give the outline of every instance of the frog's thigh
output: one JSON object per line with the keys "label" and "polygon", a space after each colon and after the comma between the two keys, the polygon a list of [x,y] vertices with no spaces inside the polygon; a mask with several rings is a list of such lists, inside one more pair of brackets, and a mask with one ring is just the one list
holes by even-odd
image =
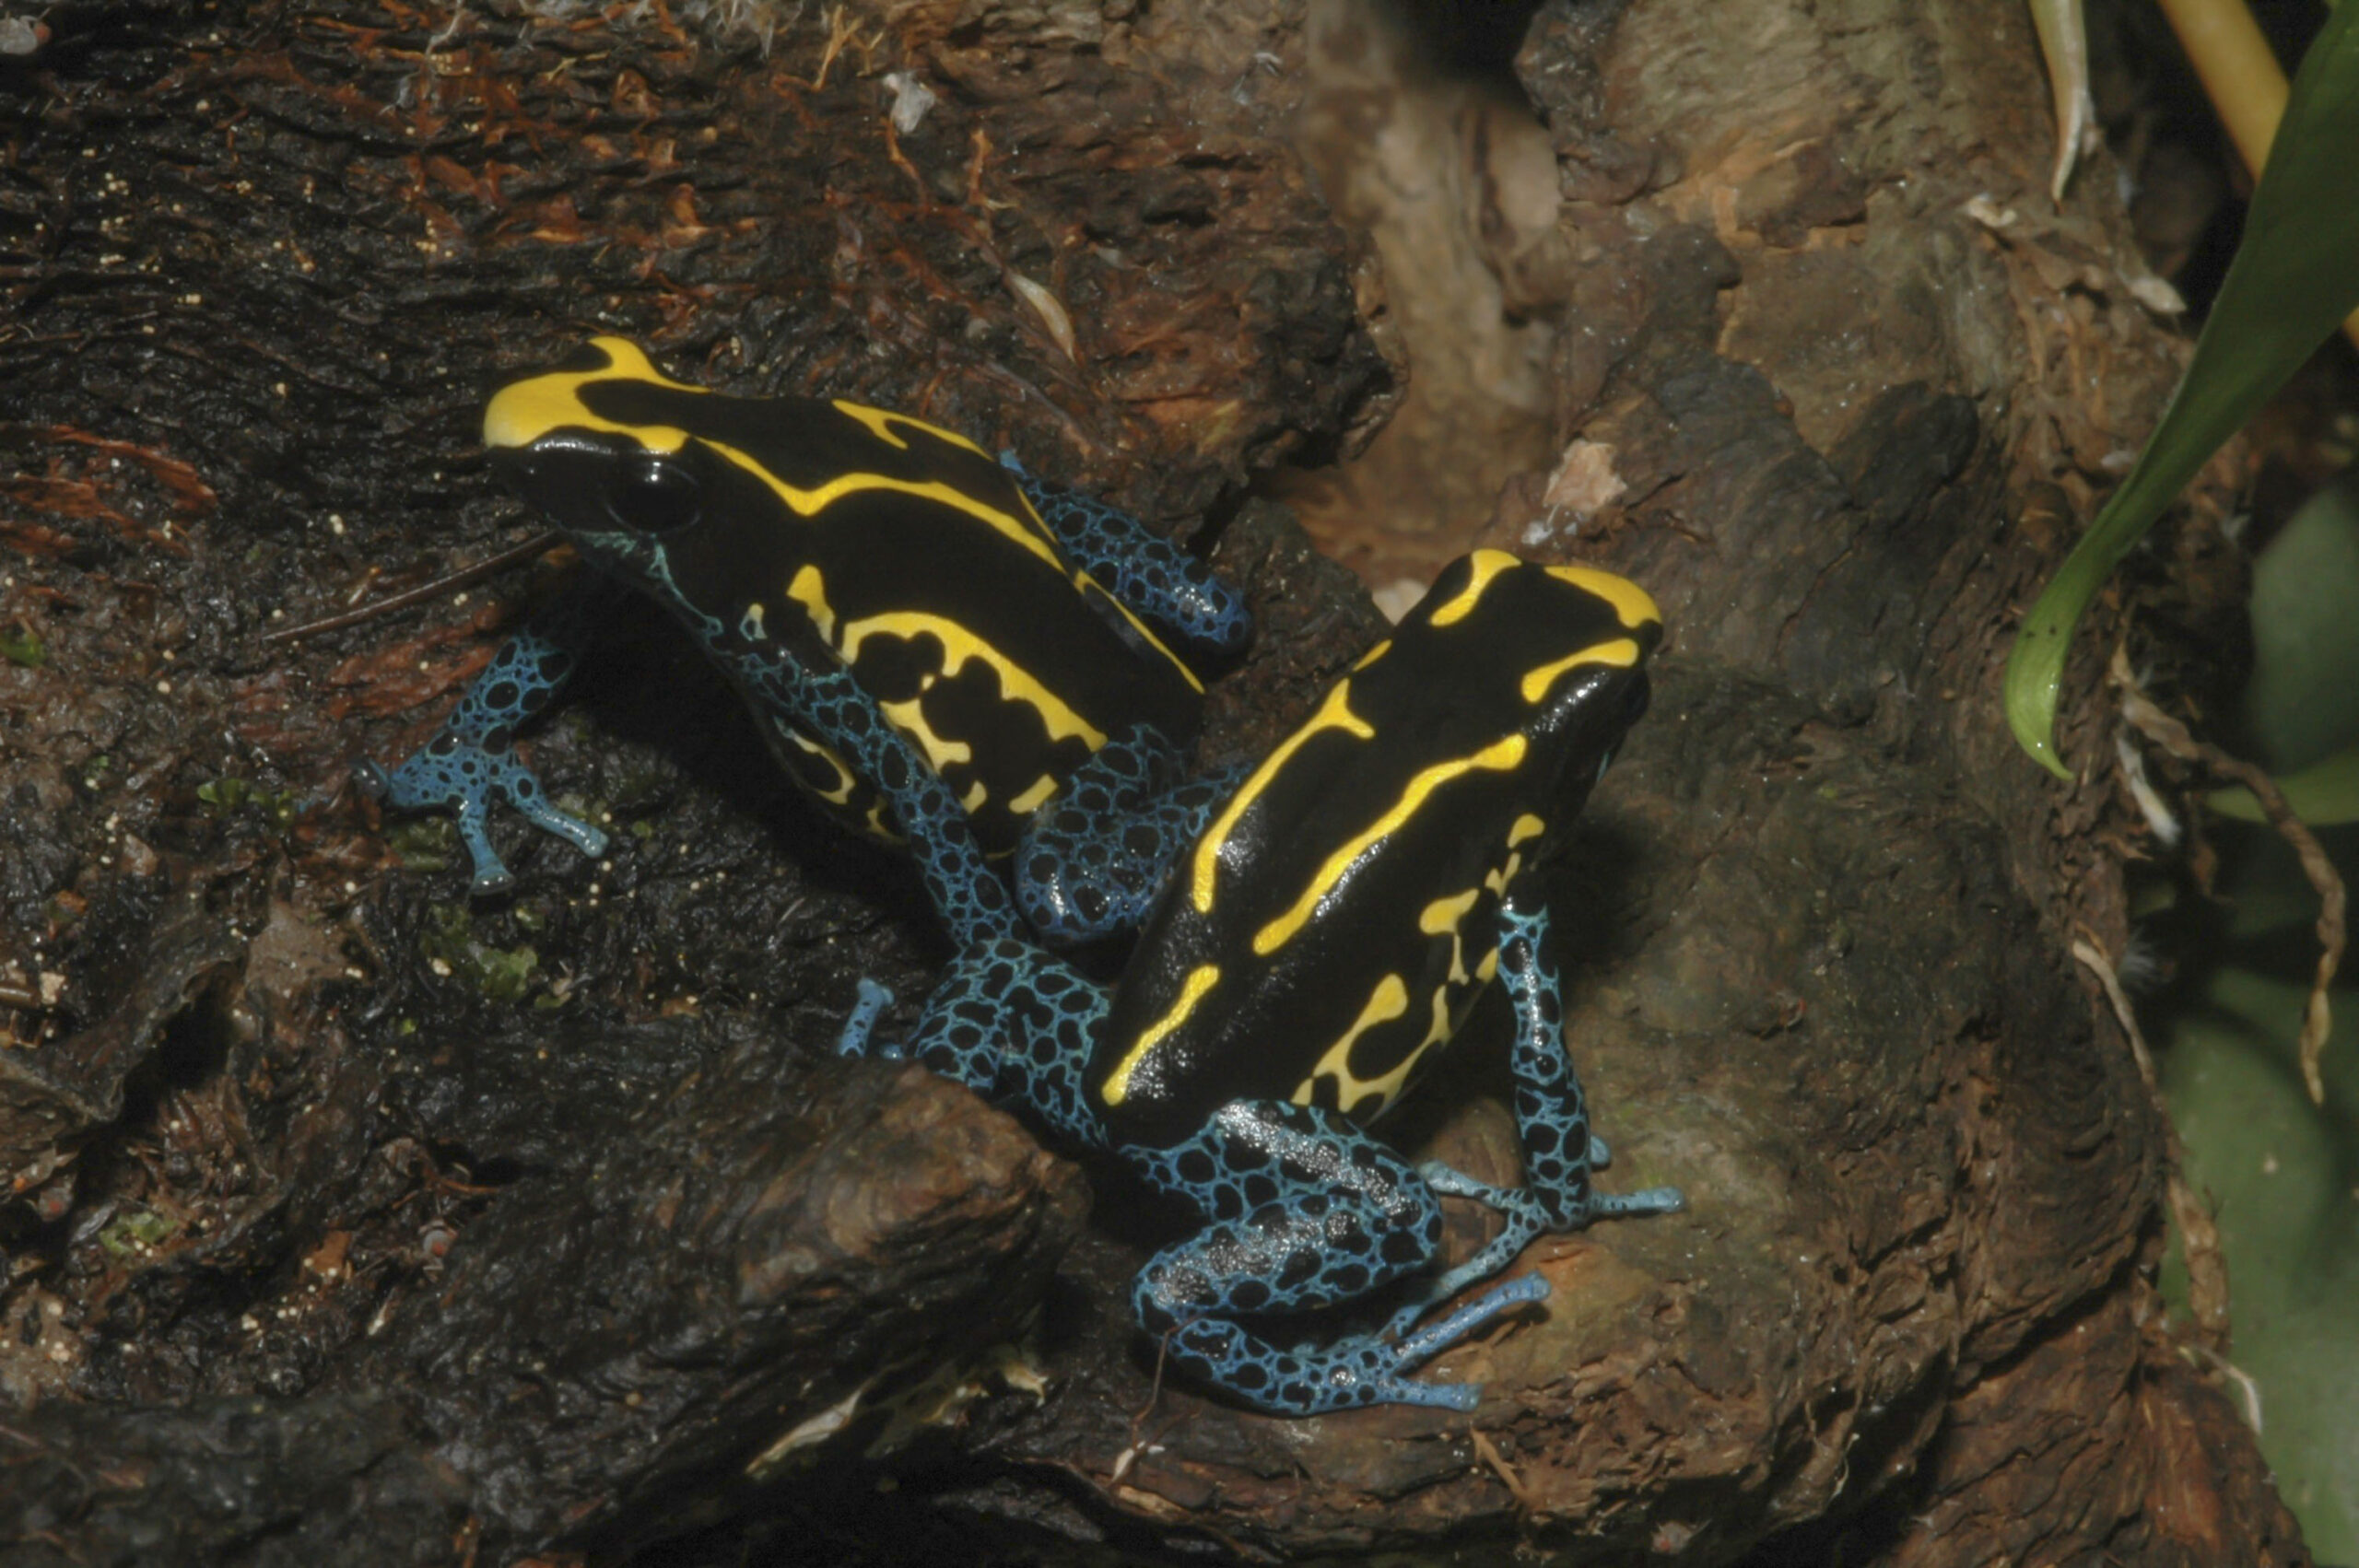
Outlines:
{"label": "frog's thigh", "polygon": [[1209,567],[1151,530],[1133,516],[1084,493],[1041,482],[1028,474],[1011,452],[1002,452],[1000,462],[1013,474],[1067,556],[1130,609],[1194,644],[1220,652],[1241,649],[1250,637],[1250,618],[1242,596],[1211,571]]}
{"label": "frog's thigh", "polygon": [[1180,856],[1197,838],[1247,770],[1237,766],[1187,780],[1180,749],[1149,725],[1138,724],[1120,732],[1090,756],[1027,824],[1013,864],[1017,907],[1039,934],[1056,944],[1078,942],[1141,926]]}
{"label": "frog's thigh", "polygon": [[1432,1263],[1442,1240],[1439,1201],[1407,1161],[1332,1112],[1282,1102],[1238,1100],[1222,1108],[1201,1132],[1172,1149],[1124,1151],[1149,1182],[1191,1202],[1212,1222],[1202,1233],[1161,1252],[1142,1270],[1134,1294],[1143,1322],[1154,1332],[1203,1315],[1299,1311],[1346,1301]]}

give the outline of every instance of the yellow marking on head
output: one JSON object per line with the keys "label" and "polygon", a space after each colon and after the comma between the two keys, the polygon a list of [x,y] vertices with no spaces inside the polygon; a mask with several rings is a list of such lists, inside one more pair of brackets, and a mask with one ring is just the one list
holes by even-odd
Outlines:
{"label": "yellow marking on head", "polygon": [[972,745],[961,741],[946,741],[936,735],[927,721],[917,700],[897,703],[879,702],[878,708],[894,726],[917,742],[925,755],[929,766],[937,775],[947,766],[972,761]]}
{"label": "yellow marking on head", "polygon": [[1349,677],[1333,686],[1313,717],[1279,744],[1238,790],[1196,846],[1191,893],[1198,914],[1209,914],[1213,905],[1219,849],[1250,804],[1266,790],[1288,759],[1317,732],[1337,729],[1361,739],[1373,738],[1375,729],[1352,712],[1349,704]]}
{"label": "yellow marking on head", "polygon": [[1609,603],[1624,627],[1635,632],[1649,623],[1661,623],[1661,614],[1655,602],[1642,588],[1625,579],[1596,569],[1568,565],[1555,565],[1544,568],[1552,577],[1579,588]]}
{"label": "yellow marking on head", "polygon": [[839,412],[866,427],[877,439],[899,450],[909,450],[906,440],[890,427],[898,425],[921,431],[989,460],[989,455],[980,446],[964,437],[910,415],[855,404],[842,400],[834,400],[832,404]]}
{"label": "yellow marking on head", "polygon": [[980,808],[989,799],[989,790],[980,779],[976,779],[960,801],[961,808],[970,815]]}
{"label": "yellow marking on head", "polygon": [[1523,564],[1519,558],[1504,551],[1491,549],[1473,552],[1468,558],[1473,572],[1466,586],[1429,616],[1429,625],[1446,627],[1471,614],[1492,579],[1506,570]]}
{"label": "yellow marking on head", "polygon": [[1109,1106],[1121,1104],[1127,1094],[1131,1077],[1155,1045],[1181,1025],[1206,992],[1217,982],[1221,973],[1216,965],[1205,965],[1193,969],[1183,980],[1179,997],[1165,1015],[1141,1033],[1104,1083],[1101,1095]]}
{"label": "yellow marking on head", "polygon": [[1487,985],[1496,976],[1499,961],[1497,950],[1494,948],[1486,952],[1476,966],[1475,977],[1480,981]]}
{"label": "yellow marking on head", "polygon": [[788,596],[804,606],[823,641],[833,645],[836,616],[827,598],[823,578],[817,567],[806,564],[796,574],[787,590]]}
{"label": "yellow marking on head", "polygon": [[1367,668],[1389,651],[1392,643],[1389,638],[1373,646],[1352,665],[1352,673],[1357,673]]}
{"label": "yellow marking on head", "polygon": [[903,836],[887,825],[886,817],[888,802],[881,798],[873,802],[867,815],[867,827],[872,836],[888,844],[897,845],[904,842]]}
{"label": "yellow marking on head", "polygon": [[1301,929],[1320,902],[1329,895],[1360,856],[1407,822],[1435,790],[1454,778],[1477,770],[1504,771],[1519,766],[1529,746],[1520,733],[1508,735],[1470,757],[1453,759],[1426,767],[1412,778],[1397,802],[1371,825],[1329,855],[1287,912],[1270,922],[1254,938],[1255,954],[1265,956],[1277,950]]}
{"label": "yellow marking on head", "polygon": [[1510,849],[1545,831],[1545,823],[1539,817],[1529,813],[1520,816],[1511,826],[1507,840],[1507,845]]}
{"label": "yellow marking on head", "polygon": [[526,447],[556,428],[571,427],[629,435],[653,452],[677,452],[687,439],[687,432],[677,427],[629,426],[604,419],[591,413],[581,399],[581,388],[594,382],[634,380],[678,391],[709,395],[709,389],[676,381],[663,375],[637,345],[616,336],[597,336],[590,344],[606,355],[609,364],[597,369],[547,372],[502,387],[487,404],[483,438],[487,448]]}
{"label": "yellow marking on head", "polygon": [[1521,868],[1520,851],[1510,852],[1506,864],[1485,876],[1484,886],[1503,899],[1508,886]]}
{"label": "yellow marking on head", "polygon": [[1460,922],[1480,896],[1480,889],[1470,889],[1462,894],[1436,900],[1428,905],[1419,915],[1418,929],[1429,936],[1454,933]]}
{"label": "yellow marking on head", "polygon": [[1408,992],[1399,974],[1387,974],[1378,982],[1355,1023],[1331,1046],[1291,1096],[1295,1104],[1308,1106],[1314,1103],[1317,1082],[1322,1076],[1332,1077],[1337,1084],[1339,1108],[1348,1116],[1358,1103],[1372,1094],[1383,1096],[1383,1091],[1356,1077],[1349,1065],[1351,1051],[1361,1036],[1373,1026],[1402,1016],[1408,1009]]}
{"label": "yellow marking on head", "polygon": [[1631,638],[1618,638],[1591,646],[1564,659],[1532,670],[1523,676],[1520,688],[1524,700],[1534,705],[1541,702],[1559,676],[1575,668],[1590,665],[1606,665],[1625,668],[1635,666],[1640,655],[1638,644]]}
{"label": "yellow marking on head", "polygon": [[766,620],[766,606],[759,602],[754,602],[747,606],[740,625],[750,624],[754,639],[767,639]]}
{"label": "yellow marking on head", "polygon": [[[845,625],[839,650],[847,663],[855,663],[867,638],[879,635],[911,639],[931,634],[943,647],[941,673],[954,678],[970,660],[980,660],[997,672],[1003,695],[1034,708],[1052,740],[1078,736],[1094,751],[1104,744],[1107,737],[1053,695],[1045,685],[958,622],[917,612],[892,612]],[[917,704],[886,705],[889,712],[897,707],[915,710]]]}
{"label": "yellow marking on head", "polygon": [[1007,803],[1009,811],[1018,815],[1029,815],[1055,795],[1060,786],[1058,780],[1051,776],[1044,774],[1022,792],[1012,797]]}

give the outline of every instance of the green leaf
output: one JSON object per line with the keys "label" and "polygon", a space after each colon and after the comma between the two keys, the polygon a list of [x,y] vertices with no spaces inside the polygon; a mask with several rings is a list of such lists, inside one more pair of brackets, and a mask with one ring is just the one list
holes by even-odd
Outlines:
{"label": "green leaf", "polygon": [[[2276,780],[2296,817],[2309,826],[2327,826],[2359,821],[2359,745]],[[2257,801],[2248,790],[2240,786],[2215,790],[2206,797],[2206,803],[2220,814],[2241,821],[2259,822],[2265,820]]]}
{"label": "green leaf", "polygon": [[2135,466],[2029,613],[2010,653],[2003,700],[2009,723],[2024,750],[2060,777],[2071,778],[2053,749],[2054,720],[2071,631],[2106,578],[2199,469],[2359,303],[2359,199],[2353,198],[2352,149],[2359,146],[2359,6],[2332,11],[2296,74],[2271,155],[2248,212],[2245,234],[2201,333],[2188,373]]}

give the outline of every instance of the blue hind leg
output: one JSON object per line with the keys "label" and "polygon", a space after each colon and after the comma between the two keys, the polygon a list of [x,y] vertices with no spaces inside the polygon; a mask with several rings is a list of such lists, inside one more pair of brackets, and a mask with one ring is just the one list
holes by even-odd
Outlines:
{"label": "blue hind leg", "polygon": [[1183,756],[1157,731],[1135,724],[1101,746],[1029,820],[1013,862],[1018,910],[1043,939],[1060,947],[1136,928],[1143,922],[1180,855],[1200,837],[1210,819],[1248,770],[1240,766],[1186,779]]}
{"label": "blue hind leg", "polygon": [[1441,1244],[1439,1201],[1402,1158],[1331,1112],[1281,1102],[1239,1100],[1227,1106],[1198,1134],[1170,1150],[1127,1148],[1121,1152],[1151,1184],[1189,1200],[1211,1221],[1204,1231],[1156,1255],[1139,1274],[1133,1299],[1143,1327],[1161,1339],[1170,1357],[1205,1381],[1267,1411],[1297,1416],[1388,1402],[1471,1409],[1480,1394],[1475,1385],[1416,1383],[1407,1375],[1425,1362],[1512,1307],[1545,1297],[1548,1286],[1535,1277],[1512,1281],[1408,1335],[1356,1333],[1323,1343],[1281,1348],[1243,1326],[1239,1316],[1301,1313],[1348,1302],[1430,1266]]}
{"label": "blue hind leg", "polygon": [[361,786],[393,810],[452,809],[474,870],[472,891],[478,895],[503,891],[513,879],[487,836],[489,806],[494,797],[505,801],[539,828],[569,841],[587,856],[602,855],[608,842],[604,832],[551,806],[539,778],[514,754],[516,731],[546,708],[569,679],[591,638],[592,626],[620,591],[605,579],[589,576],[544,607],[496,655],[426,745],[389,771],[370,760],[356,768]]}
{"label": "blue hind leg", "polygon": [[1070,557],[1124,605],[1191,644],[1212,651],[1235,651],[1250,638],[1250,618],[1241,595],[1214,574],[1209,567],[1153,532],[1133,516],[1083,493],[1043,483],[1028,474],[1011,451],[999,456]]}
{"label": "blue hind leg", "polygon": [[1437,1162],[1423,1166],[1423,1175],[1437,1193],[1476,1199],[1498,1211],[1506,1221],[1500,1234],[1472,1258],[1439,1276],[1393,1318],[1391,1332],[1403,1332],[1433,1305],[1505,1269],[1538,1235],[1582,1228],[1596,1219],[1676,1211],[1684,1205],[1680,1189],[1664,1186],[1619,1196],[1599,1193],[1590,1178],[1609,1156],[1605,1144],[1591,1134],[1580,1084],[1563,1039],[1558,970],[1550,951],[1550,922],[1545,906],[1511,891],[1500,913],[1498,978],[1506,989],[1518,1024],[1512,1059],[1516,1112],[1527,1185],[1511,1190],[1492,1187]]}

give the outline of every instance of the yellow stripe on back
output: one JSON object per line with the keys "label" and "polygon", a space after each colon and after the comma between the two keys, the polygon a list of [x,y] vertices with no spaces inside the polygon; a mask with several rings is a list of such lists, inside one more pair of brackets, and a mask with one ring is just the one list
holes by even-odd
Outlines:
{"label": "yellow stripe on back", "polygon": [[1068,570],[1046,539],[1014,516],[973,497],[942,481],[913,481],[862,471],[845,472],[816,487],[804,490],[788,484],[746,452],[709,438],[702,438],[704,444],[761,480],[799,516],[813,517],[847,495],[878,490],[905,494],[941,503],[969,515],[1065,575]]}
{"label": "yellow stripe on back", "polygon": [[866,427],[877,439],[899,450],[909,450],[906,440],[890,427],[897,424],[929,435],[989,460],[989,455],[977,444],[964,437],[910,415],[835,399],[832,404],[839,412]]}
{"label": "yellow stripe on back", "polygon": [[1153,1047],[1184,1023],[1202,998],[1217,981],[1221,973],[1216,965],[1205,965],[1194,968],[1182,982],[1180,997],[1163,1017],[1143,1031],[1105,1082],[1100,1094],[1109,1106],[1119,1105],[1127,1095],[1130,1079]]}
{"label": "yellow stripe on back", "polygon": [[1093,592],[1102,597],[1104,603],[1119,613],[1142,639],[1170,664],[1194,692],[1201,695],[1204,689],[1202,682],[1186,663],[1180,659],[1117,597],[1104,590],[1086,571],[1075,568],[1071,574],[1076,587],[1086,596]]}
{"label": "yellow stripe on back", "polygon": [[1279,744],[1238,790],[1198,843],[1195,854],[1191,892],[1198,914],[1209,914],[1213,906],[1219,850],[1243,813],[1265,790],[1287,762],[1313,735],[1326,730],[1340,730],[1362,740],[1374,737],[1375,729],[1350,710],[1350,683],[1347,677],[1332,689],[1313,717]]}
{"label": "yellow stripe on back", "polygon": [[1018,666],[958,622],[917,612],[893,612],[846,624],[839,651],[848,663],[856,663],[861,648],[870,637],[883,635],[912,640],[921,636],[933,635],[943,646],[942,674],[954,678],[970,659],[980,659],[998,673],[1003,696],[1034,708],[1053,740],[1079,736],[1094,751],[1104,745],[1107,736],[1062,701],[1027,671]]}
{"label": "yellow stripe on back", "polygon": [[1381,817],[1331,854],[1286,913],[1270,922],[1254,937],[1255,953],[1265,957],[1292,938],[1359,857],[1410,819],[1432,791],[1451,779],[1475,770],[1506,771],[1520,766],[1529,747],[1524,736],[1515,732],[1470,757],[1453,759],[1426,767],[1413,778],[1399,799]]}

